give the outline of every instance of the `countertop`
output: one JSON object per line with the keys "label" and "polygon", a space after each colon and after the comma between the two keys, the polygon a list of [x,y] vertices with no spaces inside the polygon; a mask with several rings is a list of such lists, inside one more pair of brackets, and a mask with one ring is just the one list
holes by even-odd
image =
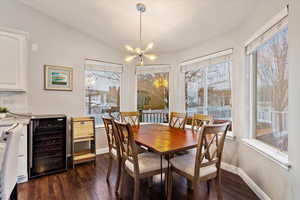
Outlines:
{"label": "countertop", "polygon": [[9,126],[15,123],[21,123],[25,125],[26,125],[30,123],[30,119],[36,119],[51,118],[55,118],[66,117],[66,115],[62,114],[56,114],[38,115],[32,115],[31,113],[28,113],[24,114],[15,114],[17,115],[11,114],[7,114],[9,115],[5,118],[0,118],[0,127],[3,126],[1,127]]}
{"label": "countertop", "polygon": [[5,118],[0,119],[0,127],[3,126],[1,127],[5,126],[9,126],[15,123],[21,123],[25,125],[29,124],[30,120],[30,119],[29,115],[28,117],[22,117],[24,116],[20,117],[14,116],[10,116]]}

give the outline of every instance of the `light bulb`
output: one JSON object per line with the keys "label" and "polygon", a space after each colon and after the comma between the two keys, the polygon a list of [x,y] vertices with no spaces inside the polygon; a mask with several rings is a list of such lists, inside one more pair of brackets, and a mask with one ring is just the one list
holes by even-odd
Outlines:
{"label": "light bulb", "polygon": [[153,54],[145,54],[144,56],[152,61],[158,58],[157,57],[157,56]]}
{"label": "light bulb", "polygon": [[151,50],[153,48],[154,44],[153,42],[152,42],[148,44],[145,50]]}
{"label": "light bulb", "polygon": [[137,54],[141,54],[141,52],[142,52],[140,48],[136,48],[135,51]]}
{"label": "light bulb", "polygon": [[131,46],[127,45],[125,45],[125,47],[128,51],[133,52],[134,50]]}
{"label": "light bulb", "polygon": [[138,56],[134,55],[132,56],[127,56],[125,59],[126,62],[129,62]]}

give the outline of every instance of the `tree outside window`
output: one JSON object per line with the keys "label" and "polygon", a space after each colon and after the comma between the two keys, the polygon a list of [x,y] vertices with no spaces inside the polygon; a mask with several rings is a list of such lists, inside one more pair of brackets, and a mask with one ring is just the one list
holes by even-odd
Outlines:
{"label": "tree outside window", "polygon": [[169,73],[165,72],[153,73],[146,72],[137,75],[137,109],[143,113],[142,120],[146,122],[163,122],[167,120],[167,115],[169,107]]}
{"label": "tree outside window", "polygon": [[220,63],[208,65],[208,66],[199,68],[199,69],[188,71],[185,74],[185,94],[186,110],[191,117],[194,113],[213,115],[214,119],[227,120],[231,120],[231,88],[230,61],[226,61]]}
{"label": "tree outside window", "polygon": [[86,70],[86,106],[87,114],[95,117],[96,125],[103,125],[102,116],[111,114],[117,118],[119,113],[120,107],[120,88],[121,72],[96,71],[98,70]]}
{"label": "tree outside window", "polygon": [[257,64],[256,69],[256,138],[277,148],[283,151],[287,151],[288,143],[288,69],[287,64],[288,42],[287,40],[288,28],[285,28],[280,31],[269,40],[258,48],[255,53],[256,53]]}

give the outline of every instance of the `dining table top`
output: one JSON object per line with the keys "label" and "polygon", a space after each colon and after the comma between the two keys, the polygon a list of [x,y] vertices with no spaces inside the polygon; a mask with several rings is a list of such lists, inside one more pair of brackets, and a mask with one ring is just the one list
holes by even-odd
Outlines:
{"label": "dining table top", "polygon": [[198,140],[198,133],[193,133],[191,129],[185,129],[185,130],[168,126],[168,124],[145,124],[138,126],[132,127],[134,135],[135,142],[140,145],[144,146],[159,154],[166,154],[173,153],[194,148],[197,146]]}

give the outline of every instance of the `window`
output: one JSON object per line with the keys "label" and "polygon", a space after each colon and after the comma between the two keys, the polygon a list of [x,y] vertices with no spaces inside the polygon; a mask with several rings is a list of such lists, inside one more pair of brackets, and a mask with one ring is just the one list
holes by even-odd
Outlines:
{"label": "window", "polygon": [[288,69],[287,64],[288,42],[288,37],[287,16],[280,21],[277,23],[269,30],[258,39],[247,46],[247,51],[249,59],[249,65],[251,68],[252,81],[251,85],[253,97],[252,99],[253,121],[252,127],[254,127],[253,134],[255,138],[276,148],[286,153],[288,146]]}
{"label": "window", "polygon": [[[158,68],[159,67],[150,67],[146,66],[147,70],[143,69],[137,71],[137,108],[142,114],[142,122],[167,122],[167,117],[169,106],[169,73],[166,66],[165,70],[160,71],[154,68]],[[151,68],[153,72],[150,71]]]}
{"label": "window", "polygon": [[97,62],[99,63],[94,62],[87,64],[85,77],[86,81],[86,93],[85,98],[86,110],[87,114],[95,117],[96,126],[100,126],[103,125],[102,116],[110,114],[117,117],[120,110],[120,90],[121,76],[121,72],[118,68],[113,71],[114,67],[108,68],[104,67],[106,63]]}
{"label": "window", "polygon": [[185,73],[185,94],[186,110],[190,117],[191,116],[196,113],[212,115],[214,119],[227,120],[231,120],[231,64],[230,55],[223,56],[213,58],[204,59],[200,62],[196,62],[183,66],[183,70]]}

